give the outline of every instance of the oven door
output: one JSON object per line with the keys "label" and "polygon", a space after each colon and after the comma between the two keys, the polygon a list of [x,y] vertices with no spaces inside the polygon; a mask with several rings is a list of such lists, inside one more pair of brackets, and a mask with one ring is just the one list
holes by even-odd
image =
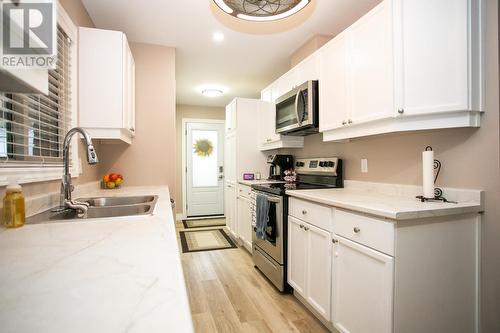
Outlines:
{"label": "oven door", "polygon": [[[268,222],[266,228],[266,239],[257,239],[256,234],[256,227],[253,228],[252,238],[253,244],[257,246],[276,261],[280,264],[284,264],[283,255],[283,197],[272,195],[265,193],[256,191],[257,194],[264,195],[269,199],[270,205],[268,215]],[[256,216],[258,216],[258,207],[255,207],[256,211]]]}
{"label": "oven door", "polygon": [[276,133],[290,133],[301,130],[305,128],[314,127],[316,122],[314,108],[315,110],[315,87],[317,87],[317,81],[309,81],[305,83],[279,98],[276,102]]}

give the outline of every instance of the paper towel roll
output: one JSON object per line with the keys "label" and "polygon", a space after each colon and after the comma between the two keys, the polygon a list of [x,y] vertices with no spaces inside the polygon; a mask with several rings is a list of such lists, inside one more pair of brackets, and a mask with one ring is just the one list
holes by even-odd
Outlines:
{"label": "paper towel roll", "polygon": [[423,171],[423,196],[426,198],[434,198],[434,151],[430,150],[427,150],[422,153]]}

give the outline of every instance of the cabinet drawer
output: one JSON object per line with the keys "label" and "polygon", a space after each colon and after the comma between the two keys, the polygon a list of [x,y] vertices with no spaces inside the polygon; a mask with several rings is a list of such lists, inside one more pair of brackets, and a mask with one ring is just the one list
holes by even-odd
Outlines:
{"label": "cabinet drawer", "polygon": [[246,198],[251,199],[251,187],[246,185],[239,184],[238,187],[238,195]]}
{"label": "cabinet drawer", "polygon": [[334,232],[339,235],[392,256],[394,255],[394,224],[386,221],[337,209],[334,214]]}
{"label": "cabinet drawer", "polygon": [[325,206],[308,201],[295,198],[291,197],[289,203],[289,215],[302,220],[311,224],[318,227],[328,231],[332,231],[332,224],[333,208],[331,207]]}

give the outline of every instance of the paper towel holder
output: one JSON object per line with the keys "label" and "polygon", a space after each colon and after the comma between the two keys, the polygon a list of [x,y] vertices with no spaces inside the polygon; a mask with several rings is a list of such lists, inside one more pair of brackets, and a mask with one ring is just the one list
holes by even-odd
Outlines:
{"label": "paper towel holder", "polygon": [[[427,198],[422,195],[416,197],[418,200],[419,198],[421,202],[432,201],[440,201],[452,203],[456,203],[458,202],[449,201],[444,197],[442,196],[443,192],[441,188],[435,187],[434,192],[434,198]],[[434,184],[436,183],[442,167],[442,163],[438,160],[434,159],[433,165],[433,169],[437,171],[436,172],[434,179]],[[433,149],[431,146],[427,146],[424,151],[433,151]]]}

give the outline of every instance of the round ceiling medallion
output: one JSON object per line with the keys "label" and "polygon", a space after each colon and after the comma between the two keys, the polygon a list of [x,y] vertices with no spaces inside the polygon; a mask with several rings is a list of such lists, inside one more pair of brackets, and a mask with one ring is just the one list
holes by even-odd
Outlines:
{"label": "round ceiling medallion", "polygon": [[308,5],[311,0],[214,0],[218,7],[222,9],[226,13],[241,19],[253,21],[272,21],[282,19],[290,16],[298,12]]}

